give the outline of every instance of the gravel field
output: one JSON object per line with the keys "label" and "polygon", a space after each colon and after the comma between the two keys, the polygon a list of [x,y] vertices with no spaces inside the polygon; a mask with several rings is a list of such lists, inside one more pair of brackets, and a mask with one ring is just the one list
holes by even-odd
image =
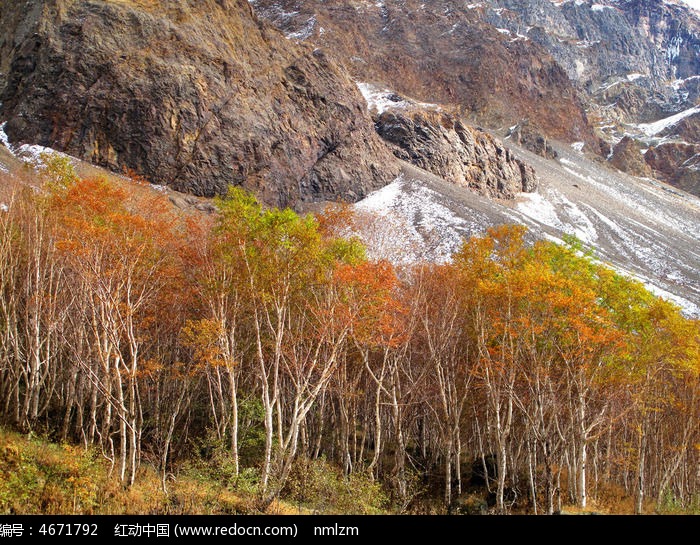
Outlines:
{"label": "gravel field", "polygon": [[553,144],[560,156],[554,160],[547,160],[515,146],[510,146],[517,155],[535,167],[539,181],[537,193],[519,195],[515,201],[491,201],[411,166],[405,166],[401,177],[356,205],[358,210],[381,215],[382,221],[368,222],[362,233],[377,255],[401,264],[419,259],[445,261],[459,246],[463,238],[482,233],[488,226],[506,223],[522,223],[529,227],[531,237],[561,241],[565,234],[574,235],[593,251],[597,259],[641,280],[655,293],[678,304],[687,315],[700,317],[700,199],[658,181],[636,178],[611,169],[569,146]]}

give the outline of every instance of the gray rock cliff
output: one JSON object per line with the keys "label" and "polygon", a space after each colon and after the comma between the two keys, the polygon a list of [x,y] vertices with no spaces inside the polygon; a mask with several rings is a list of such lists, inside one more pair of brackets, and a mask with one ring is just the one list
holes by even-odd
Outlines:
{"label": "gray rock cliff", "polygon": [[396,156],[458,185],[467,187],[477,193],[493,198],[513,199],[517,193],[534,191],[538,185],[533,168],[513,156],[512,152],[487,133],[467,126],[452,115],[442,112],[416,109],[411,111],[387,110],[377,117],[376,123],[378,134],[390,144]]}

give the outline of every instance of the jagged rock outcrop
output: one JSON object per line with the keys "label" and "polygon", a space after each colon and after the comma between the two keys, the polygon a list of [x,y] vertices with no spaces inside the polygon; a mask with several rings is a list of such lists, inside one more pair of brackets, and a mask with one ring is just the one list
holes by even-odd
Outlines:
{"label": "jagged rock outcrop", "polygon": [[0,1],[1,56],[0,118],[7,121],[6,131],[10,139],[49,146],[115,170],[130,168],[154,182],[206,197],[225,192],[229,184],[241,184],[270,205],[296,205],[306,201],[329,199],[356,200],[395,178],[399,169],[390,152],[376,135],[363,100],[353,82],[322,51],[287,41],[277,30],[258,20],[246,0],[170,0],[154,2],[135,0],[32,0],[28,2]]}
{"label": "jagged rock outcrop", "polygon": [[700,196],[700,147],[695,147],[697,153],[683,163],[676,171],[675,175],[670,183],[676,187],[694,195]]}
{"label": "jagged rock outcrop", "polygon": [[645,160],[653,171],[655,177],[693,194],[700,196],[700,113],[695,113],[684,118],[663,130],[659,134],[663,141],[657,145],[650,148],[645,155]]}
{"label": "jagged rock outcrop", "polygon": [[658,178],[684,190],[700,196],[700,145],[678,142],[667,142],[651,148],[645,154],[646,163],[653,171],[654,175]]}
{"label": "jagged rock outcrop", "polygon": [[555,159],[558,155],[549,143],[547,138],[537,126],[528,120],[523,120],[516,125],[510,128],[508,132],[507,137],[517,144],[543,157],[550,159]]}
{"label": "jagged rock outcrop", "polygon": [[669,136],[680,141],[691,142],[700,142],[700,113],[694,113],[694,114],[687,116],[658,133],[660,137],[665,137]]}
{"label": "jagged rock outcrop", "polygon": [[460,186],[467,187],[480,194],[494,198],[514,198],[518,192],[533,192],[538,185],[534,169],[513,156],[512,152],[487,133],[467,126],[457,118],[445,112],[414,109],[409,110],[389,109],[376,117],[376,128],[380,136],[390,144],[396,156]]}
{"label": "jagged rock outcrop", "polygon": [[651,169],[645,161],[645,157],[642,153],[640,144],[632,138],[626,136],[618,142],[613,149],[612,154],[609,160],[612,165],[622,171],[639,176],[651,176]]}

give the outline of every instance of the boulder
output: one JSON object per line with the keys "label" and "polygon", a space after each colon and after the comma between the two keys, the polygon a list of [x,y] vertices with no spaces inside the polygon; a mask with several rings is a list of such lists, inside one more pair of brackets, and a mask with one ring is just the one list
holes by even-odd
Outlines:
{"label": "boulder", "polygon": [[507,136],[515,143],[522,146],[536,154],[549,159],[554,159],[558,157],[557,153],[548,142],[547,138],[541,129],[526,119],[520,122],[515,126],[510,129]]}

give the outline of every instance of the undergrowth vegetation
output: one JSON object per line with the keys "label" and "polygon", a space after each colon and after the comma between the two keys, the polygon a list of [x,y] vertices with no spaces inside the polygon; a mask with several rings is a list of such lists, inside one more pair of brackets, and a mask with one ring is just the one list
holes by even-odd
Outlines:
{"label": "undergrowth vegetation", "polygon": [[[259,474],[248,468],[232,479],[223,459],[185,463],[176,476],[170,474],[165,491],[156,469],[146,464],[142,465],[133,486],[125,487],[110,470],[110,464],[93,448],[64,444],[53,444],[32,434],[21,434],[0,428],[0,514],[249,514],[258,513]],[[270,505],[264,512],[290,514],[382,514],[390,506],[380,485],[359,474],[346,478],[335,466],[322,460],[299,460],[285,489],[283,498]]]}

